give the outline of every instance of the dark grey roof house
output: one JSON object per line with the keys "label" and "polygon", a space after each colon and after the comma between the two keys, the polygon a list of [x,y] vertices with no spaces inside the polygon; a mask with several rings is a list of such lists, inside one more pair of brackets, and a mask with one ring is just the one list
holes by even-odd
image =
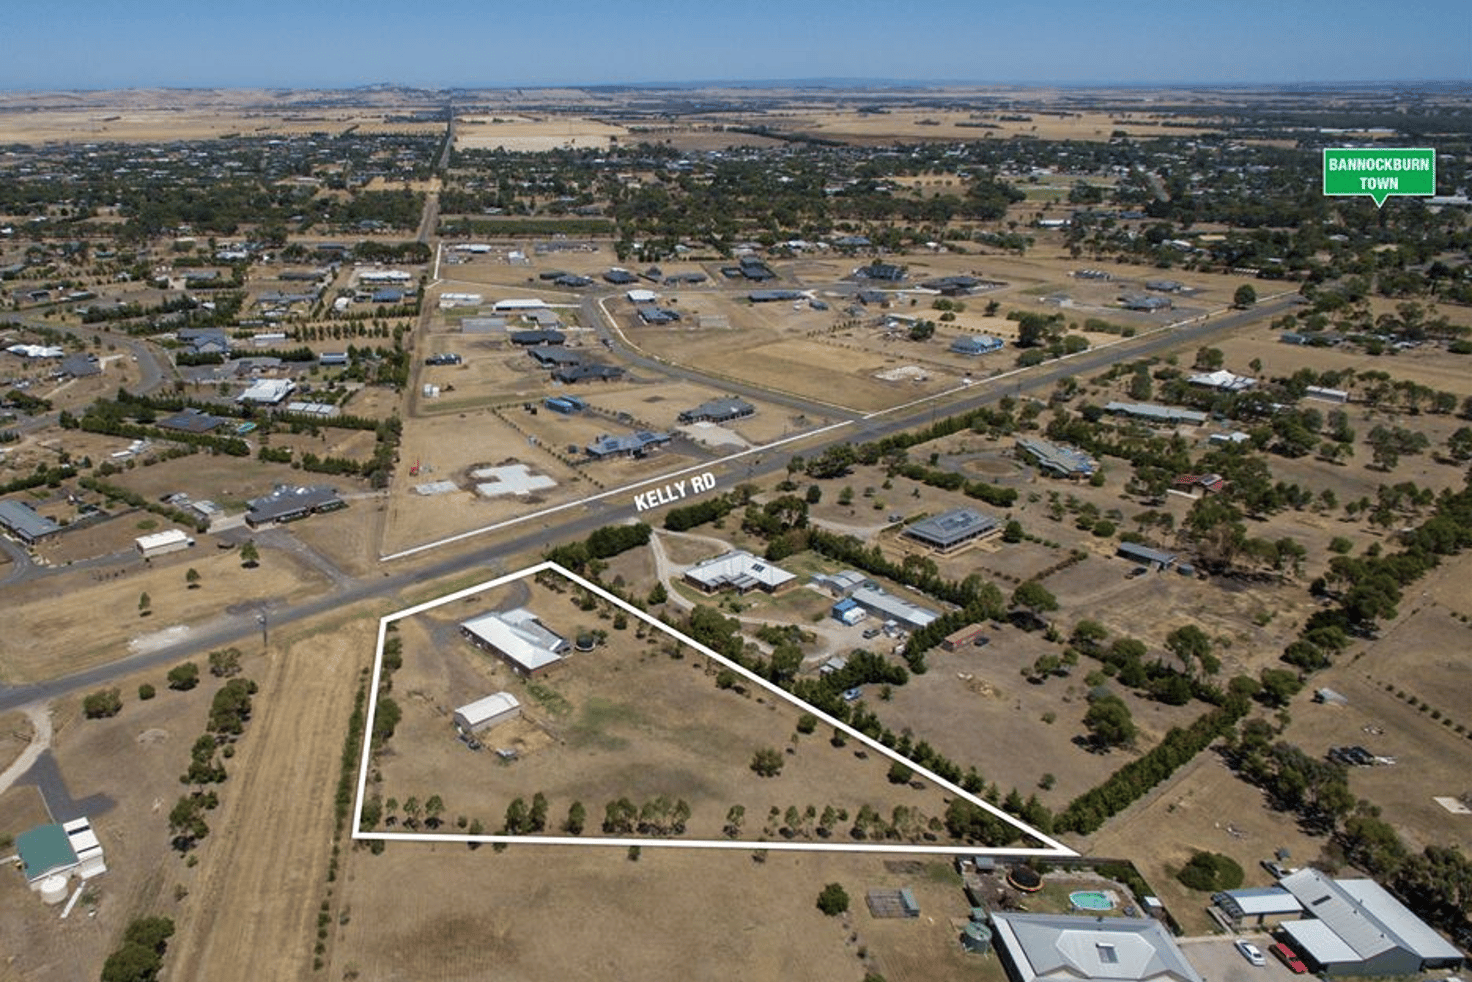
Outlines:
{"label": "dark grey roof house", "polygon": [[40,515],[27,503],[14,500],[0,500],[0,526],[28,545],[60,532],[64,528],[50,519]]}
{"label": "dark grey roof house", "polygon": [[707,422],[723,422],[753,415],[756,410],[752,404],[742,399],[734,397],[723,397],[709,401],[679,414],[678,420],[682,423]]}
{"label": "dark grey roof house", "polygon": [[609,381],[623,376],[624,370],[618,367],[599,364],[579,364],[558,369],[552,373],[553,379],[564,384],[573,384],[581,381],[594,380]]}
{"label": "dark grey roof house", "polygon": [[273,522],[290,522],[318,513],[335,510],[346,507],[346,503],[340,498],[333,487],[320,486],[277,486],[271,494],[247,502],[246,524],[254,527]]}
{"label": "dark grey roof house", "polygon": [[561,346],[543,345],[537,345],[527,349],[528,354],[544,367],[572,366],[580,364],[583,359],[581,353],[569,350]]}
{"label": "dark grey roof house", "polygon": [[668,433],[644,431],[639,431],[632,434],[621,436],[602,436],[586,447],[585,451],[588,456],[598,459],[620,456],[642,456],[650,449],[669,442],[672,437]]}
{"label": "dark grey roof house", "polygon": [[1001,522],[996,518],[968,508],[949,511],[910,525],[904,531],[905,536],[930,546],[942,552],[948,552],[971,542],[1001,532]]}

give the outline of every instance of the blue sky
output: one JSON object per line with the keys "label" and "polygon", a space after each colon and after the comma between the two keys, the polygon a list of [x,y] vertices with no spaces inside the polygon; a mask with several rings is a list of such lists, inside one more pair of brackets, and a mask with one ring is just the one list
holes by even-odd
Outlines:
{"label": "blue sky", "polygon": [[909,5],[893,0],[638,0],[634,2],[466,0],[271,0],[168,2],[157,0],[73,0],[50,3],[15,1],[7,6],[0,52],[0,89],[227,86],[342,87],[384,82],[421,86],[494,87],[835,77],[1025,83],[1232,83],[1472,78],[1472,3],[1467,0],[1105,0],[921,0]]}

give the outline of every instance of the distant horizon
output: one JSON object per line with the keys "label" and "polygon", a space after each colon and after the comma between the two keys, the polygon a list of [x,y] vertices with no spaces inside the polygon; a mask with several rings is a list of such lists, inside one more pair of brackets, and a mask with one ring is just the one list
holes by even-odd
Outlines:
{"label": "distant horizon", "polygon": [[534,84],[452,84],[436,85],[383,81],[335,85],[233,84],[175,84],[81,87],[42,86],[34,87],[0,87],[2,93],[88,93],[158,91],[317,91],[346,92],[376,90],[405,90],[421,92],[469,91],[531,91],[565,89],[632,89],[671,90],[718,88],[856,88],[881,92],[908,89],[976,88],[1043,89],[1300,89],[1327,88],[1353,89],[1380,86],[1443,86],[1472,85],[1472,75],[1465,77],[1392,78],[1214,81],[1187,80],[1131,81],[1089,80],[1042,80],[1030,81],[855,77],[749,78],[720,78],[654,81],[553,82]]}
{"label": "distant horizon", "polygon": [[797,79],[935,79],[937,84],[1025,87],[1174,87],[1369,84],[1411,85],[1472,79],[1472,5],[1462,0],[1402,0],[1389,14],[1373,0],[1133,0],[1107,5],[1091,0],[1055,0],[1046,10],[954,0],[930,0],[909,10],[876,0],[747,0],[743,4],[711,5],[645,0],[635,16],[590,0],[565,0],[555,8],[450,0],[416,11],[389,0],[356,0],[352,6],[260,0],[247,7],[196,5],[183,17],[177,5],[159,0],[78,0],[70,4],[23,4],[7,12],[8,53],[0,66],[0,91],[102,91],[136,89],[348,89],[374,85],[368,78],[392,78],[415,90],[688,86],[703,78],[738,85]]}

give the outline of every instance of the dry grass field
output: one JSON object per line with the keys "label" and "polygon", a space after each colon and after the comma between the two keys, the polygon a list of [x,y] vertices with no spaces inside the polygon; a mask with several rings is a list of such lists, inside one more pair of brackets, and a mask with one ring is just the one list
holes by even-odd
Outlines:
{"label": "dry grass field", "polygon": [[175,916],[179,931],[170,945],[170,970],[176,977],[217,979],[302,978],[310,975],[317,903],[329,895],[328,866],[334,850],[332,791],[339,773],[341,750],[359,673],[371,659],[373,621],[344,610],[336,619],[282,632],[265,663],[247,664],[246,670],[260,685],[256,708],[211,822],[218,830],[200,848],[200,863],[185,882],[191,894]]}
{"label": "dry grass field", "polygon": [[[774,854],[756,863],[751,853],[645,849],[636,863],[622,849],[513,847],[499,854],[487,847],[471,852],[462,844],[391,843],[382,856],[359,849],[347,854],[340,901],[352,911],[350,922],[333,927],[327,978],[349,976],[368,982],[402,982],[429,977],[455,982],[495,978],[518,982],[599,977],[639,978],[654,982],[724,982],[732,978],[800,978],[817,982],[851,982],[870,969],[896,982],[972,977],[996,962],[962,955],[949,919],[967,915],[964,893],[925,863],[912,875],[891,873],[879,859],[829,854]],[[919,920],[876,921],[863,906],[865,889],[911,886],[922,908]],[[816,895],[827,882],[841,882],[851,898],[850,913],[837,919],[816,910]],[[405,884],[413,884],[414,902],[405,903]]]}
{"label": "dry grass field", "polygon": [[29,744],[35,734],[34,727],[24,712],[16,710],[0,714],[0,774],[16,760]]}
{"label": "dry grass field", "polygon": [[[388,121],[394,110],[354,109],[282,109],[278,94],[268,97],[274,108],[247,108],[264,94],[240,90],[135,90],[103,93],[12,93],[0,98],[0,142],[37,144],[87,142],[146,143],[212,139],[227,136],[288,136],[342,132],[429,134],[444,133],[444,123]],[[22,106],[27,101],[46,104]]]}
{"label": "dry grass field", "polygon": [[469,115],[457,117],[455,140],[456,148],[463,150],[489,150],[502,149],[513,152],[540,152],[563,148],[607,147],[613,142],[625,140],[629,134],[625,128],[573,114],[540,114],[536,116],[489,116]]}
{"label": "dry grass field", "polygon": [[[328,586],[327,578],[291,554],[263,549],[259,568],[244,570],[236,553],[197,548],[122,568],[119,573],[103,580],[91,571],[81,570],[7,586],[6,603],[15,625],[0,638],[0,678],[12,683],[38,681],[112,661],[159,643],[183,640],[191,628],[229,612],[264,604],[300,601],[322,593]],[[202,575],[197,589],[189,589],[184,575],[191,566]],[[140,598],[145,592],[150,598],[150,614],[140,617]],[[77,618],[78,609],[104,613],[98,618]]]}
{"label": "dry grass field", "polygon": [[[1041,685],[1030,684],[1020,672],[1041,654],[1058,651],[1055,645],[1009,626],[994,625],[984,633],[992,639],[985,648],[965,647],[951,653],[937,649],[927,654],[927,672],[894,689],[891,702],[870,702],[885,724],[897,733],[907,728],[923,736],[936,749],[964,767],[972,766],[1005,794],[1014,787],[1025,797],[1032,793],[1051,808],[1059,808],[1140,753],[1148,751],[1170,727],[1188,724],[1204,710],[1201,704],[1173,707],[1143,699],[1117,685],[1110,686],[1128,705],[1141,732],[1134,749],[1097,754],[1074,741],[1087,733],[1081,721],[1088,707],[1084,675],[1094,667],[1083,661],[1067,679],[1053,678]],[[1046,773],[1055,778],[1052,790],[1039,786]]]}
{"label": "dry grass field", "polygon": [[[610,624],[572,605],[573,596],[522,581],[403,622],[404,666],[394,676],[394,697],[404,712],[390,749],[378,761],[382,798],[444,797],[447,817],[465,815],[498,829],[506,806],[516,797],[529,801],[539,790],[549,801],[549,830],[554,832],[575,799],[588,810],[587,836],[597,837],[605,803],[627,796],[638,805],[661,795],[689,802],[688,837],[722,839],[727,810],[738,802],[748,810],[741,838],[776,837],[782,822],[768,819],[768,808],[843,807],[851,817],[866,803],[887,817],[901,803],[929,818],[944,815],[945,795],[937,788],[915,789],[887,781],[888,761],[879,755],[830,746],[826,730],[793,739],[799,708],[755,689],[748,695],[716,689],[713,671],[696,655],[671,658],[669,636],[656,631],[640,639],[634,628],[610,630],[607,644],[590,653],[573,653],[546,677],[527,683],[458,635],[457,621],[487,611],[520,604],[539,614],[548,626],[568,636]],[[523,705],[523,718],[485,732],[480,738],[488,748],[515,748],[522,757],[508,764],[487,751],[473,752],[455,739],[450,717],[456,707],[501,689],[513,693]],[[753,752],[763,747],[792,750],[779,777],[761,778],[748,768]],[[820,841],[810,822],[804,838]],[[847,841],[848,822],[834,841]]]}
{"label": "dry grass field", "polygon": [[[207,817],[212,830],[196,851],[200,865],[191,868],[169,845],[168,811],[182,791],[178,776],[188,763],[190,745],[203,730],[213,692],[223,683],[204,672],[199,687],[187,693],[168,689],[162,668],[119,680],[124,706],[118,717],[99,721],[82,718],[78,696],[54,705],[52,753],[73,799],[92,799],[89,815],[105,850],[108,873],[88,883],[84,898],[67,921],[57,922],[58,909],[44,906],[17,874],[0,878],[0,951],[6,952],[5,978],[94,978],[127,922],[146,913],[172,916],[179,927],[170,956],[177,978],[247,978],[236,947],[196,972],[191,917],[220,918],[206,929],[212,942],[244,944],[230,926],[264,947],[250,960],[258,966],[282,956],[299,956],[288,971],[272,963],[266,970],[275,978],[301,977],[301,959],[310,957],[308,894],[294,871],[302,871],[315,882],[325,873],[330,827],[330,798],[319,793],[335,776],[340,733],[350,704],[353,663],[341,655],[361,654],[364,640],[350,633],[314,638],[301,649],[278,645],[265,657],[247,652],[242,673],[260,683],[253,718],[227,766],[230,778],[218,788],[222,806]],[[0,794],[0,830],[12,835],[48,820],[36,787],[26,784]],[[135,691],[144,681],[157,687],[156,698],[140,702]],[[273,935],[274,917],[291,923],[290,929]],[[236,880],[257,877],[243,892]]]}

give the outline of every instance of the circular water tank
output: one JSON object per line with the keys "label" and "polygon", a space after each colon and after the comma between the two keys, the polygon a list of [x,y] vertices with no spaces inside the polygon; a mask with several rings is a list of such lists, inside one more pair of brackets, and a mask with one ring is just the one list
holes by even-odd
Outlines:
{"label": "circular water tank", "polygon": [[39,892],[44,903],[51,904],[57,904],[66,899],[68,891],[68,881],[66,877],[59,875],[51,875],[42,880]]}

